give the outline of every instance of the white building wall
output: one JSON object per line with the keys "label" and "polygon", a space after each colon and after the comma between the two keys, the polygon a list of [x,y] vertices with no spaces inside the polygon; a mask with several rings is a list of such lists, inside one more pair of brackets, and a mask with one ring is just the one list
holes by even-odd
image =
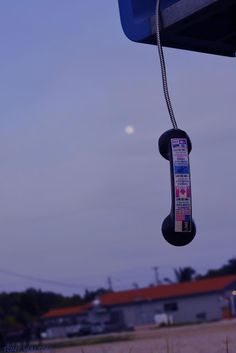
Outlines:
{"label": "white building wall", "polygon": [[[210,294],[212,295],[207,295],[189,298],[182,299],[178,300],[178,305],[179,311],[173,312],[173,316],[174,322],[179,323],[191,322],[208,321],[218,320],[222,318],[222,314],[221,305],[218,294]],[[201,317],[201,315],[205,315],[205,319],[203,316]]]}
{"label": "white building wall", "polygon": [[[166,313],[170,315],[173,319],[173,323],[185,323],[205,321],[209,321],[218,320],[222,318],[221,304],[219,298],[219,294],[211,294],[207,295],[183,298],[165,300],[153,302],[137,303],[128,305],[118,306],[123,312],[126,325],[131,326],[143,325],[148,324],[155,324],[154,318],[155,314],[160,313]],[[176,304],[178,310],[170,311],[165,309],[165,304]]]}

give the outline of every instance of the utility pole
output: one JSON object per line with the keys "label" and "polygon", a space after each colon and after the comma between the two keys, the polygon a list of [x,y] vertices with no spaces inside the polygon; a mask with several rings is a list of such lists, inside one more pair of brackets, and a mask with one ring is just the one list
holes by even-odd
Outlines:
{"label": "utility pole", "polygon": [[139,289],[139,286],[137,282],[133,282],[132,286],[133,286],[134,289]]}
{"label": "utility pole", "polygon": [[159,278],[158,267],[156,266],[154,267],[153,267],[155,278],[155,283],[157,287],[160,283]]}
{"label": "utility pole", "polygon": [[113,289],[112,280],[110,276],[107,278],[108,288],[109,291],[113,291]]}

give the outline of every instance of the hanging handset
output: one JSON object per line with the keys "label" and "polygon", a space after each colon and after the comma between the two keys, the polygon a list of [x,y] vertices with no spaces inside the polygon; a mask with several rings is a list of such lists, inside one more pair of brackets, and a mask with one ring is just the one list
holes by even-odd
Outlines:
{"label": "hanging handset", "polygon": [[172,204],[170,213],[163,222],[162,227],[162,232],[166,241],[171,244],[177,246],[183,246],[189,244],[195,236],[196,232],[196,228],[192,216],[191,188],[189,154],[192,148],[190,139],[184,131],[179,129],[172,129],[165,132],[159,139],[159,150],[161,155],[166,159],[170,161],[171,185]]}

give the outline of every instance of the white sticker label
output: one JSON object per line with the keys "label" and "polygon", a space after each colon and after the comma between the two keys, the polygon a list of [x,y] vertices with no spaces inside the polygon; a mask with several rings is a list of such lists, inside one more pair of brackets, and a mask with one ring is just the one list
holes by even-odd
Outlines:
{"label": "white sticker label", "polygon": [[174,185],[175,197],[175,232],[191,232],[192,207],[191,206],[191,193],[190,172],[188,152],[187,139],[185,138],[175,138],[171,139],[171,143],[173,160]]}

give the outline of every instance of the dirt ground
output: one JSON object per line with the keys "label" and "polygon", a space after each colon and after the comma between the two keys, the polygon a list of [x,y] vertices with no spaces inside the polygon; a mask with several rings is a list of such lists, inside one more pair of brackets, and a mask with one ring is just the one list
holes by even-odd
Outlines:
{"label": "dirt ground", "polygon": [[186,326],[173,328],[151,329],[144,331],[134,332],[132,335],[132,340],[124,342],[118,342],[86,346],[82,347],[64,348],[50,351],[53,353],[133,353],[236,353],[236,320],[231,320],[214,323]]}

